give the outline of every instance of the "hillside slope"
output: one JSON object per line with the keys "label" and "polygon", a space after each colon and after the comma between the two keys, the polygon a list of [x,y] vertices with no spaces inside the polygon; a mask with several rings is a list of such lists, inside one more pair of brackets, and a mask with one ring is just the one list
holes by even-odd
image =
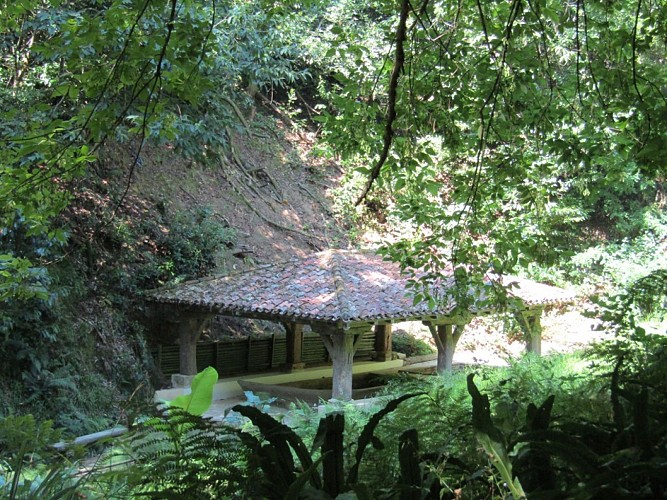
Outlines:
{"label": "hillside slope", "polygon": [[338,248],[347,246],[346,238],[333,217],[331,196],[341,172],[333,162],[318,160],[309,155],[313,139],[312,134],[285,130],[280,121],[267,125],[267,118],[262,118],[260,122],[256,122],[247,133],[233,134],[228,154],[211,160],[209,166],[187,161],[155,147],[147,147],[141,167],[137,169],[130,191],[136,198],[163,205],[165,210],[173,212],[204,209],[235,232],[236,240],[229,253],[233,258],[220,261],[220,271],[229,271],[248,264],[270,262],[328,248]]}
{"label": "hillside slope", "polygon": [[[53,292],[50,301],[16,305],[11,324],[0,326],[20,356],[9,356],[0,373],[0,415],[30,413],[41,419],[50,419],[78,434],[100,429],[130,413],[132,406],[153,400],[152,389],[166,382],[153,367],[149,347],[161,341],[152,331],[140,292],[167,283],[214,273],[226,273],[327,248],[344,248],[349,245],[343,228],[333,214],[333,195],[342,171],[334,164],[311,155],[313,135],[287,128],[279,118],[255,113],[248,129],[228,134],[232,138],[225,154],[196,162],[177,154],[170,145],[145,145],[134,168],[132,144],[109,144],[87,176],[71,188],[74,198],[60,219],[69,236],[66,250],[49,264]],[[244,324],[232,321],[215,327],[237,335],[264,331],[270,325]]]}

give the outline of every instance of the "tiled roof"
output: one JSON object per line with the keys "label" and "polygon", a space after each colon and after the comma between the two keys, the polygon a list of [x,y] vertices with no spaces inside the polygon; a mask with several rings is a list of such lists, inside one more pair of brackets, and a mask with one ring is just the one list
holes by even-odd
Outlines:
{"label": "tiled roof", "polygon": [[[221,277],[210,277],[146,292],[147,299],[153,302],[228,315],[266,318],[278,321],[325,322],[345,327],[357,322],[395,321],[446,316],[454,307],[453,299],[431,311],[425,303],[414,304],[411,297],[406,296],[406,276],[401,273],[398,265],[372,253],[340,250],[331,250],[280,263],[259,266],[248,271]],[[512,288],[510,293],[522,299],[527,306],[568,302],[572,301],[574,295],[564,290],[528,280],[505,276],[504,283],[516,282],[519,288]],[[447,277],[441,286],[445,289],[452,284],[452,277]]]}

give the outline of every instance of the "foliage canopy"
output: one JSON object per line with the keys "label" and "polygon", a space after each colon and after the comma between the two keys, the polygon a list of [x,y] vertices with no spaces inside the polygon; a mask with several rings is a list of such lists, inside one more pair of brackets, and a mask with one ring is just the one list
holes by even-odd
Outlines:
{"label": "foliage canopy", "polygon": [[[367,20],[381,18],[372,34],[356,29],[334,30],[339,35],[329,54],[336,76],[329,86],[331,103],[321,116],[327,138],[342,155],[364,165],[357,170],[376,184],[376,197],[398,219],[413,225],[414,233],[386,250],[407,265],[426,265],[436,272],[446,265],[502,272],[531,261],[552,262],[575,243],[584,223],[622,236],[634,234],[641,211],[653,202],[662,188],[667,160],[664,148],[667,110],[666,29],[667,4],[661,1],[611,2],[580,0],[573,2],[526,0],[479,2],[461,0],[457,2],[424,1],[418,4],[403,1],[400,16],[381,3],[356,11]],[[368,39],[379,35],[386,41],[378,50]],[[358,201],[379,203],[365,194]]]}
{"label": "foliage canopy", "polygon": [[[636,236],[652,220],[664,221],[664,217],[642,216],[664,197],[667,123],[667,1],[635,0],[629,3],[594,0],[399,1],[310,0],[294,3],[199,0],[20,0],[0,0],[0,340],[11,354],[5,366],[22,366],[31,385],[50,395],[56,389],[43,384],[44,377],[60,372],[61,389],[75,386],[66,362],[51,359],[53,341],[72,329],[55,321],[62,309],[86,295],[83,275],[65,280],[54,268],[90,241],[73,241],[72,220],[64,215],[83,184],[98,175],[98,160],[105,144],[112,143],[131,152],[111,193],[111,206],[89,238],[112,235],[122,245],[139,234],[127,220],[108,230],[123,202],[147,140],[176,151],[189,159],[208,162],[227,146],[231,133],[245,125],[243,111],[257,94],[309,97],[308,108],[333,154],[355,169],[365,205],[409,229],[407,236],[384,249],[407,267],[425,267],[432,275],[415,282],[416,300],[428,296],[428,282],[446,266],[453,266],[464,290],[490,270],[502,273],[534,261],[550,266],[597,229],[616,237]],[[175,239],[164,242],[171,259],[159,265],[149,258],[140,273],[133,277],[121,266],[111,278],[119,295],[166,280],[204,272],[214,266],[214,251],[233,237],[203,215],[173,223]],[[601,263],[599,254],[583,256],[571,266],[587,269]],[[124,332],[133,337],[137,329],[127,320]]]}
{"label": "foliage canopy", "polygon": [[[386,250],[408,265],[428,264],[435,272],[448,264],[502,272],[532,260],[552,262],[573,243],[572,229],[583,223],[611,226],[620,234],[632,234],[635,215],[654,200],[661,187],[666,161],[664,148],[667,105],[665,58],[667,7],[663,0],[638,0],[629,4],[591,0],[564,3],[553,0],[472,1],[372,2],[362,5],[346,1],[315,0],[294,6],[265,3],[137,0],[87,4],[57,0],[3,1],[2,115],[0,210],[4,240],[17,240],[12,227],[20,219],[26,236],[44,235],[50,242],[64,243],[68,234],[52,222],[68,202],[75,179],[85,173],[102,143],[110,139],[133,142],[135,153],[128,177],[141,161],[139,150],[146,139],[172,144],[189,157],[206,158],[225,145],[229,127],[242,121],[237,104],[257,91],[312,81],[325,102],[316,118],[336,153],[366,166],[357,170],[379,189],[375,196],[389,199],[393,216],[415,227],[414,235]],[[35,256],[3,243],[1,297],[43,295]]]}

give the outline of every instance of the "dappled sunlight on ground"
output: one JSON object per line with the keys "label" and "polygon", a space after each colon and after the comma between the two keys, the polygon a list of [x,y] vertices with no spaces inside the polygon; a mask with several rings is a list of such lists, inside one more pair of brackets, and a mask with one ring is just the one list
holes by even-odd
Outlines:
{"label": "dappled sunlight on ground", "polygon": [[[455,350],[454,363],[504,365],[508,358],[519,358],[525,351],[525,345],[516,326],[511,321],[495,316],[474,319],[466,328]],[[593,319],[584,317],[577,309],[573,310],[545,312],[542,317],[543,336],[542,347],[543,354],[571,352],[581,349],[593,342],[606,338],[609,334],[594,329],[598,323]],[[407,322],[394,325],[394,330],[402,329],[430,344],[435,351],[435,344],[427,327],[418,322]]]}

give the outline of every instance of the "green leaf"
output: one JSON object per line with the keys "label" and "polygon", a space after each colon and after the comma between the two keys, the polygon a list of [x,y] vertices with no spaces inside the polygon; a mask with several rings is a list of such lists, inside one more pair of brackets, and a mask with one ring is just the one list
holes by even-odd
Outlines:
{"label": "green leaf", "polygon": [[193,415],[200,416],[204,414],[211,406],[213,397],[213,389],[218,379],[218,374],[215,368],[209,366],[194,377],[189,394],[185,394],[177,397],[168,403],[169,407],[181,408]]}
{"label": "green leaf", "polygon": [[425,184],[425,188],[431,195],[436,196],[439,194],[440,188],[440,184],[436,182],[429,182]]}
{"label": "green leaf", "polygon": [[505,446],[503,437],[501,433],[494,425],[491,418],[490,405],[488,397],[481,394],[474,382],[474,374],[468,374],[467,381],[468,390],[472,398],[473,408],[472,423],[476,438],[503,479],[516,499],[525,498],[526,496],[518,479],[513,477],[512,469],[512,465]]}
{"label": "green leaf", "polygon": [[348,474],[348,485],[352,486],[356,484],[358,480],[358,474],[364,452],[367,446],[373,442],[374,433],[376,428],[384,417],[395,410],[401,403],[408,399],[425,394],[423,392],[406,394],[388,402],[384,408],[374,414],[365,426],[361,434],[358,439],[357,448],[355,455],[355,462]]}
{"label": "green leaf", "polygon": [[[270,448],[273,452],[275,457],[279,457],[279,461],[275,465],[280,467],[288,481],[292,480],[295,473],[293,461],[288,446],[292,448],[299,459],[302,468],[307,469],[311,467],[313,461],[309,453],[307,448],[300,437],[290,428],[274,419],[270,416],[253,407],[242,405],[236,405],[231,409],[252,420],[253,424],[257,426],[265,439],[270,442]],[[318,474],[313,474],[310,479],[316,489],[321,487],[321,482]]]}
{"label": "green leaf", "polygon": [[303,473],[299,474],[296,478],[290,485],[287,492],[284,497],[284,500],[297,500],[303,496],[301,494],[311,477],[317,474],[317,469],[324,457],[320,457],[309,466],[309,467],[305,469]]}

